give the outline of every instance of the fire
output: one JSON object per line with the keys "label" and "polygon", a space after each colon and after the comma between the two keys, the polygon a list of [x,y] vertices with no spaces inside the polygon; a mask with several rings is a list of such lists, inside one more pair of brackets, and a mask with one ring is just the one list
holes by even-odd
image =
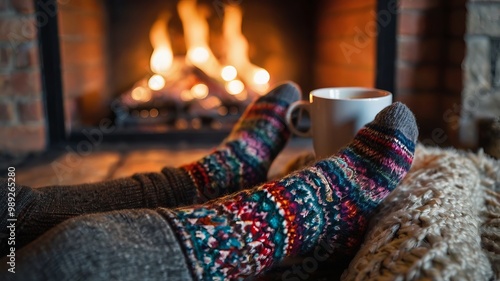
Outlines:
{"label": "fire", "polygon": [[[234,5],[226,5],[225,14],[222,25],[223,37],[227,47],[224,59],[225,67],[221,65],[209,46],[209,27],[206,14],[201,12],[197,4],[197,0],[180,0],[177,6],[178,13],[182,22],[187,53],[183,62],[176,58],[175,61],[171,42],[169,37],[168,26],[171,16],[168,12],[161,14],[151,27],[149,35],[150,41],[154,49],[150,59],[150,67],[153,74],[140,83],[136,84],[130,93],[132,100],[140,102],[147,102],[151,100],[153,95],[167,93],[184,102],[195,100],[200,101],[210,98],[209,94],[217,94],[220,89],[224,89],[227,95],[243,101],[247,99],[253,93],[264,93],[270,80],[270,75],[266,70],[251,63],[248,54],[248,43],[241,30],[242,18],[242,12],[240,8]],[[194,69],[193,66],[197,68],[212,79],[208,81],[203,79],[191,80],[185,76],[186,69]]]}
{"label": "fire", "polygon": [[197,9],[197,0],[180,0],[177,6],[178,12],[182,22],[187,50],[187,54],[186,59],[191,63],[213,78],[219,77],[221,69],[221,66],[214,54],[212,52],[209,46],[209,27],[205,17]]}
{"label": "fire", "polygon": [[161,75],[157,74],[154,74],[148,81],[148,85],[150,89],[157,91],[163,89],[165,85],[165,80]]}
{"label": "fire", "polygon": [[223,32],[228,48],[226,56],[228,63],[234,66],[245,83],[255,90],[261,93],[267,89],[270,76],[266,70],[251,63],[248,56],[248,43],[241,31],[242,17],[242,11],[237,5],[226,5],[225,10],[225,14],[223,24]]}
{"label": "fire", "polygon": [[165,75],[171,67],[173,62],[173,54],[170,40],[168,36],[167,28],[170,16],[165,13],[160,16],[155,22],[152,27],[150,31],[150,40],[154,50],[150,60],[150,67],[153,72],[159,74]]}
{"label": "fire", "polygon": [[140,87],[136,87],[131,93],[132,98],[137,101],[145,102],[149,102],[147,101],[151,100],[152,96],[151,92],[147,89],[139,86]]}
{"label": "fire", "polygon": [[237,95],[243,92],[245,88],[244,83],[239,80],[232,80],[226,84],[226,90],[232,95]]}
{"label": "fire", "polygon": [[210,52],[207,48],[203,47],[194,47],[196,48],[189,49],[187,55],[187,56],[191,61],[192,62],[196,64],[202,64],[208,61],[210,57]]}
{"label": "fire", "polygon": [[228,82],[232,80],[236,79],[236,78],[238,74],[236,68],[233,66],[226,66],[222,69],[221,74],[221,76],[224,81]]}
{"label": "fire", "polygon": [[191,89],[191,92],[192,96],[199,99],[203,99],[207,97],[209,93],[209,88],[204,84],[200,84],[202,83],[194,85]]}

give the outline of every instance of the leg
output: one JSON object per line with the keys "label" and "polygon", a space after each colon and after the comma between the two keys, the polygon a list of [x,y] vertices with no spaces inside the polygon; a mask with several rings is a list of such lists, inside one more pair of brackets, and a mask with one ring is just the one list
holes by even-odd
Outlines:
{"label": "leg", "polygon": [[[266,180],[268,170],[272,162],[285,145],[290,135],[284,117],[289,105],[300,98],[300,90],[291,82],[279,86],[250,105],[225,141],[213,152],[194,163],[177,168],[166,168],[159,173],[140,174],[127,178],[99,183],[74,186],[55,186],[36,189],[18,186],[16,197],[17,236],[19,248],[31,241],[52,227],[69,218],[83,214],[125,209],[164,207],[171,208],[206,201],[245,188],[251,187]],[[6,232],[7,207],[3,205],[0,210],[0,235]],[[6,185],[1,181],[0,198],[8,198]],[[6,243],[1,239],[0,254],[5,253]],[[1,204],[8,204],[5,199]]]}
{"label": "leg", "polygon": [[311,167],[294,173],[279,180],[198,206],[181,208],[165,212],[180,237],[192,269],[198,280],[239,280],[260,273],[285,257],[309,252],[322,242],[351,251],[359,246],[372,210],[392,191],[405,175],[411,166],[417,133],[415,120],[411,112],[402,104],[397,103],[380,112],[374,121],[358,132],[353,142],[336,155],[318,162]]}
{"label": "leg", "polygon": [[184,256],[175,236],[165,219],[153,210],[140,209],[138,210],[126,210],[82,216],[70,219],[56,226],[22,249],[16,252],[15,274],[9,272],[8,257],[3,257],[0,261],[0,280],[52,280],[56,281],[67,280],[173,280],[184,281],[192,278]]}
{"label": "leg", "polygon": [[[416,123],[410,111],[403,104],[394,104],[381,112],[375,119],[358,133],[353,142],[336,155],[318,162],[311,167],[289,175],[280,180],[200,205],[170,210],[162,208],[155,210],[128,210],[75,218],[58,226],[19,252],[19,266],[31,269],[22,280],[40,276],[47,280],[60,280],[67,277],[82,276],[87,279],[117,279],[132,280],[145,279],[144,274],[156,279],[168,276],[174,266],[179,275],[190,271],[195,280],[240,280],[264,271],[285,257],[308,252],[321,243],[339,246],[351,251],[359,245],[369,217],[373,210],[396,186],[405,175],[411,166],[417,133]],[[187,264],[177,257],[182,248]],[[0,267],[7,267],[5,259],[0,262]],[[179,243],[174,243],[173,231],[178,238]],[[151,269],[146,266],[150,263],[156,265]]]}

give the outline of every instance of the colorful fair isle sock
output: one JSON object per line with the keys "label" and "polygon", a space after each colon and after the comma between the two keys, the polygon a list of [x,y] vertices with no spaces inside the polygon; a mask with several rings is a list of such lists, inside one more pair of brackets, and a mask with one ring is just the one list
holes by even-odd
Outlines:
{"label": "colorful fair isle sock", "polygon": [[300,99],[300,90],[294,83],[285,83],[275,88],[266,95],[259,98],[248,108],[225,141],[212,153],[194,163],[180,167],[189,174],[198,190],[198,203],[260,184],[266,180],[269,168],[272,162],[288,141],[290,133],[285,121],[285,115],[289,105]]}
{"label": "colorful fair isle sock", "polygon": [[[56,225],[70,218],[84,214],[127,209],[164,207],[171,208],[188,205],[201,201],[200,194],[212,198],[236,190],[236,186],[249,187],[265,180],[270,163],[284,146],[290,135],[284,121],[284,114],[291,103],[299,99],[300,91],[292,82],[279,86],[266,95],[257,100],[242,117],[229,137],[216,151],[193,164],[179,168],[165,168],[159,173],[146,173],[124,178],[96,183],[67,186],[50,186],[39,188],[17,185],[16,200],[16,209],[17,227],[16,246],[19,248],[32,241]],[[0,207],[0,254],[4,254],[9,247],[7,243],[7,199]],[[7,198],[7,188],[1,188],[0,198]],[[6,186],[6,179],[0,179],[0,186]]]}
{"label": "colorful fair isle sock", "polygon": [[400,103],[395,103],[378,114],[375,120],[360,130],[350,145],[344,148],[336,155],[318,162],[311,167],[291,174],[280,180],[268,183],[251,190],[247,190],[201,205],[165,211],[181,240],[195,277],[199,280],[239,280],[260,273],[285,257],[309,252],[321,243],[341,246],[345,249],[354,249],[359,245],[370,214],[385,197],[392,191],[405,175],[411,166],[418,131],[413,114],[407,107]]}

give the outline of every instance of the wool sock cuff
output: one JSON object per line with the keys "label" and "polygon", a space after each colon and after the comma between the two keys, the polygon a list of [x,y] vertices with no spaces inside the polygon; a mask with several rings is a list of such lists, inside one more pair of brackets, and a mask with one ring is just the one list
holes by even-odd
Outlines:
{"label": "wool sock cuff", "polygon": [[197,189],[192,179],[186,171],[182,169],[166,167],[162,169],[163,178],[165,182],[162,187],[161,190],[166,193],[167,207],[172,207],[172,208],[181,206],[190,205],[196,203],[197,197]]}
{"label": "wool sock cuff", "polygon": [[134,174],[131,178],[139,183],[143,191],[139,195],[143,198],[136,198],[143,201],[143,206],[147,208],[154,208],[160,206],[170,208],[193,204],[195,201],[196,193],[196,189],[189,176],[186,172],[176,168],[165,168],[159,173],[142,173]]}

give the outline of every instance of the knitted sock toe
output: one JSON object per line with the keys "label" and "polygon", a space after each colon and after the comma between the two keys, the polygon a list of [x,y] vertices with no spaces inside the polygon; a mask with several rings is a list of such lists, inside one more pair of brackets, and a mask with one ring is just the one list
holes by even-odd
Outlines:
{"label": "knitted sock toe", "polygon": [[225,141],[213,152],[200,160],[182,167],[191,177],[198,191],[198,203],[243,189],[252,187],[266,180],[268,170],[272,162],[288,141],[290,133],[285,121],[285,115],[289,105],[300,98],[300,90],[295,84],[290,82],[277,86],[266,95],[261,97],[249,106]]}

